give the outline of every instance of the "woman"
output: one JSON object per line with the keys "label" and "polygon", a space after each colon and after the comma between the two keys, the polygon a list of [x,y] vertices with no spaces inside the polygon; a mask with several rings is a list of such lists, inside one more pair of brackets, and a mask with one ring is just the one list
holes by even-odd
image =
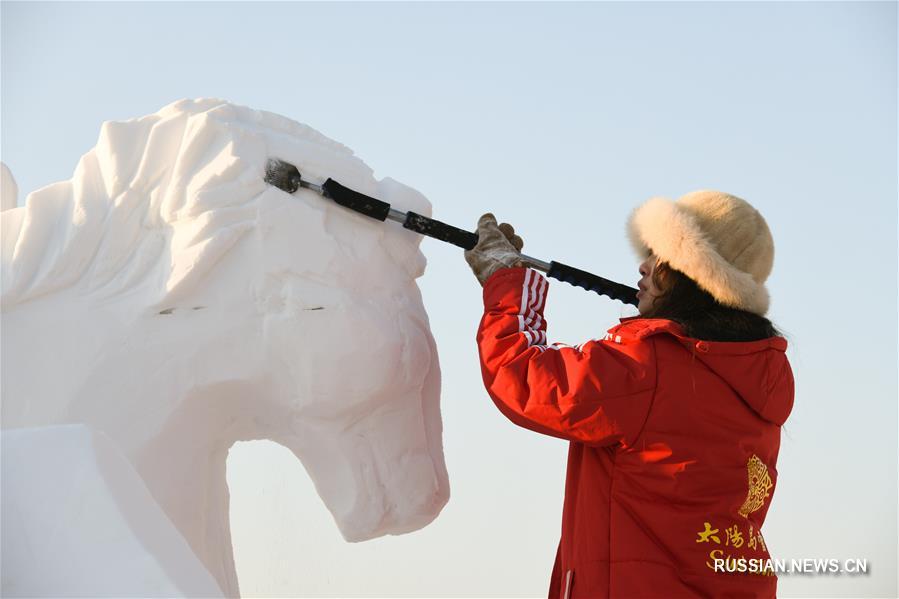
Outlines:
{"label": "woman", "polygon": [[479,244],[465,255],[483,288],[485,309],[477,335],[484,383],[495,404],[510,420],[523,427],[570,441],[561,537],[549,589],[549,598],[741,596],[774,598],[777,578],[764,568],[769,555],[761,530],[776,484],[780,430],[793,406],[793,377],[785,352],[787,344],[765,317],[769,299],[764,283],[773,265],[773,241],[765,220],[748,202],[725,193],[700,190],[675,201],[654,197],[634,211],[627,225],[631,241],[641,257],[638,317],[626,318],[600,338],[575,347],[547,343],[543,311],[548,289],[547,279],[521,263],[522,242],[511,227],[486,214],[478,222]]}

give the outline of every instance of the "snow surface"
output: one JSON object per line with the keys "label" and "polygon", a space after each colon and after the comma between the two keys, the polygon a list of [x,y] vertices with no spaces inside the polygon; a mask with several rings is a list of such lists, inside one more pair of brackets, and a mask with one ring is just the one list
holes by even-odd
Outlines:
{"label": "snow surface", "polygon": [[90,597],[223,597],[221,590],[156,503],[131,465],[104,434],[91,431],[86,425],[67,425],[5,431],[2,435],[3,498],[2,513],[3,596]]}
{"label": "snow surface", "polygon": [[388,177],[376,181],[371,170],[346,147],[285,117],[211,99],[177,101],[156,113],[129,121],[104,123],[97,146],[82,157],[72,178],[30,193],[24,206],[0,211],[2,258],[2,421],[4,429],[78,423],[105,434],[135,470],[156,502],[228,596],[238,594],[230,540],[225,460],[233,442],[266,438],[284,445],[301,460],[345,539],[358,541],[420,529],[436,517],[449,498],[439,407],[440,373],[436,349],[416,281],[426,266],[417,234],[348,211],[306,189],[291,195],[263,183],[264,163],[273,156],[297,165],[306,179],[319,182],[328,177],[404,209],[430,215],[430,204],[420,193]]}

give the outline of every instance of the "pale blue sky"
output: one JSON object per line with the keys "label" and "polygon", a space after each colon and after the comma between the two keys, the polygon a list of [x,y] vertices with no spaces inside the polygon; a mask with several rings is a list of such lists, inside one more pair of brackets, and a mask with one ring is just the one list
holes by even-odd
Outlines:
{"label": "pale blue sky", "polygon": [[[20,195],[71,175],[80,155],[95,144],[101,122],[148,114],[181,97],[212,96],[289,116],[351,147],[380,177],[391,176],[422,191],[441,220],[470,228],[487,209],[516,224],[531,256],[559,260],[634,285],[637,267],[624,238],[624,220],[634,205],[654,195],[674,197],[698,188],[718,188],[748,199],[767,216],[778,250],[771,279],[772,319],[787,333],[797,384],[796,406],[784,434],[778,487],[764,532],[775,557],[868,558],[872,573],[864,577],[781,577],[781,595],[896,595],[897,491],[897,12],[895,3],[543,3],[457,4],[133,3],[2,3],[2,157],[19,181]],[[264,443],[236,447],[229,463],[237,566],[246,595],[545,596],[560,529],[566,443],[514,427],[495,408],[481,387],[474,336],[481,309],[480,290],[456,248],[426,239],[427,272],[420,281],[442,362],[444,437],[452,496],[441,517],[421,532],[359,544],[344,543],[298,462],[283,449]],[[552,282],[547,311],[550,341],[578,342],[600,335],[623,313],[619,304]]]}

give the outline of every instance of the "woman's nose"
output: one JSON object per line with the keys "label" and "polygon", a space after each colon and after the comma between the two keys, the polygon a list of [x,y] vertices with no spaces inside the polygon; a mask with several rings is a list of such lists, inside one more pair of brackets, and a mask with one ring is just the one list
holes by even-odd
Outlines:
{"label": "woman's nose", "polygon": [[645,276],[648,274],[648,270],[647,266],[645,262],[644,262],[639,265],[639,270],[638,268],[639,273],[641,276]]}

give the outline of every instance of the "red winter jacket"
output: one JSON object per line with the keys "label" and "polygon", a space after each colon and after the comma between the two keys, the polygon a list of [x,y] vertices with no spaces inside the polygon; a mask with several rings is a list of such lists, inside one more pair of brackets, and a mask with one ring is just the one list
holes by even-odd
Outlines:
{"label": "red winter jacket", "polygon": [[[688,338],[674,321],[627,317],[600,339],[577,346],[546,345],[546,323],[542,315],[549,283],[533,269],[511,268],[497,271],[484,285],[485,310],[477,336],[485,386],[500,411],[521,427],[570,441],[561,536],[549,590],[549,598],[652,597],[775,597],[776,576],[755,573],[770,555],[760,532],[775,488],[780,429],[793,407],[793,378],[781,336],[752,342],[712,342]],[[715,564],[732,570],[716,573]]]}

